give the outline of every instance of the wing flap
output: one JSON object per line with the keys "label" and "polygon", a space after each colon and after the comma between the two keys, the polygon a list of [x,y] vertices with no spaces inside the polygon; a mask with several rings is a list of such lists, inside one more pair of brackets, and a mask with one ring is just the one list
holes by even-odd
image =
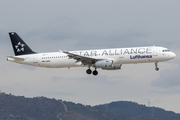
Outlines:
{"label": "wing flap", "polygon": [[81,62],[82,62],[82,65],[93,64],[97,61],[99,61],[99,59],[89,57],[76,54],[68,52],[69,51],[59,51],[64,53],[67,54],[68,54],[69,59],[74,59],[77,61],[74,63]]}

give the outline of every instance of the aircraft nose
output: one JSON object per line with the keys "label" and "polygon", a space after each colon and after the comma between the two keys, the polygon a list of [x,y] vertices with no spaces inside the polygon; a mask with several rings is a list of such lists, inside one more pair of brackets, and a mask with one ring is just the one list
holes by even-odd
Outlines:
{"label": "aircraft nose", "polygon": [[170,57],[173,59],[176,57],[176,54],[172,52],[171,53]]}

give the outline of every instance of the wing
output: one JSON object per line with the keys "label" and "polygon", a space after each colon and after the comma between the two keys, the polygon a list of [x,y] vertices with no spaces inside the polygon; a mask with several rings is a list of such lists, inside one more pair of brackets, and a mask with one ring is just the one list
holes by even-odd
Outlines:
{"label": "wing", "polygon": [[69,59],[75,59],[77,64],[77,62],[80,62],[82,63],[82,65],[94,64],[95,62],[101,60],[99,59],[93,58],[85,56],[78,55],[73,53],[71,53],[67,51],[59,51],[64,53],[67,54],[68,54]]}
{"label": "wing", "polygon": [[12,56],[6,56],[7,58],[11,58],[15,60],[20,60],[18,61],[22,60],[22,61],[26,59],[18,57]]}

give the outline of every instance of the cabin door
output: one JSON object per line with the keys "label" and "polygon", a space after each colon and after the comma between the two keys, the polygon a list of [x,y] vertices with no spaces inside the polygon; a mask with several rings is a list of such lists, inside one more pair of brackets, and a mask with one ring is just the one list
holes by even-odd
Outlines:
{"label": "cabin door", "polygon": [[38,64],[38,55],[34,55],[33,58],[33,62],[34,64]]}

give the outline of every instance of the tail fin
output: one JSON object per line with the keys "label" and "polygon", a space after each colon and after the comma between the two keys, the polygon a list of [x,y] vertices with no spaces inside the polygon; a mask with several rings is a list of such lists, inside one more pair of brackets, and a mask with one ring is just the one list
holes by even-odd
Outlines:
{"label": "tail fin", "polygon": [[32,51],[30,47],[19,37],[17,33],[13,32],[10,32],[9,34],[12,44],[12,46],[14,50],[14,52],[16,56],[21,55],[31,54],[35,54],[37,52]]}

